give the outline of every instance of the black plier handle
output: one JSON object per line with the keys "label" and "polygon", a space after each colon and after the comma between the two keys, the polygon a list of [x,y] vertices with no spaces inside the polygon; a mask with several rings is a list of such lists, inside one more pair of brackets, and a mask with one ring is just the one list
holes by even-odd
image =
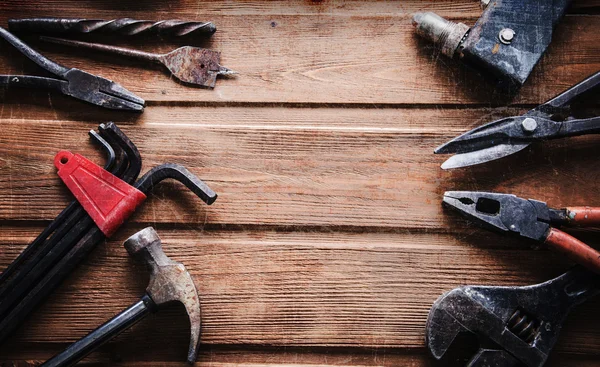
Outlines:
{"label": "black plier handle", "polygon": [[67,73],[70,69],[63,66],[47,58],[23,42],[18,38],[12,34],[2,27],[0,27],[0,36],[12,45],[24,55],[34,62],[40,67],[57,76],[62,77]]}

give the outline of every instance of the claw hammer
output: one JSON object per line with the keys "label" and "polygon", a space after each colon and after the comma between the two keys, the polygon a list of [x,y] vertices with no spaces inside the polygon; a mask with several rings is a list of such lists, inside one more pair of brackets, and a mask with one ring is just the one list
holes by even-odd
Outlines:
{"label": "claw hammer", "polygon": [[137,302],[83,338],[69,346],[63,351],[41,365],[45,367],[61,367],[72,366],[96,349],[140,320],[150,312],[154,312],[161,306],[174,300],[183,304],[189,317],[191,330],[190,341],[187,361],[191,364],[195,362],[200,342],[200,336],[201,318],[199,297],[193,279],[183,264],[173,261],[163,251],[160,238],[152,227],[148,227],[135,234],[125,241],[124,246],[130,255],[140,258],[147,264],[151,272],[150,282],[143,297]]}

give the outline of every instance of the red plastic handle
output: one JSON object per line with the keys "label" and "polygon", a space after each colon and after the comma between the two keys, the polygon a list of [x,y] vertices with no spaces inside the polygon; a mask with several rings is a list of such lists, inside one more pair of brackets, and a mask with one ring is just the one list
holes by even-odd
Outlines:
{"label": "red plastic handle", "polygon": [[55,156],[54,164],[58,171],[59,176],[106,237],[110,237],[146,198],[145,194],[79,154],[74,154],[68,151],[61,151]]}
{"label": "red plastic handle", "polygon": [[567,209],[569,220],[572,224],[579,226],[600,226],[600,208],[592,207],[571,207]]}
{"label": "red plastic handle", "polygon": [[546,244],[561,252],[565,253],[568,257],[592,271],[600,274],[600,253],[594,249],[570,235],[555,228],[551,228],[549,233],[545,241]]}

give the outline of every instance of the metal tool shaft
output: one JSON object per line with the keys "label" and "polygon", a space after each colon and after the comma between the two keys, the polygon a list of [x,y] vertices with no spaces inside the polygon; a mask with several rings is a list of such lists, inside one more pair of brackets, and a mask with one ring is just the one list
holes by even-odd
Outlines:
{"label": "metal tool shaft", "polygon": [[78,34],[101,33],[116,34],[128,36],[155,34],[174,37],[193,36],[210,37],[216,30],[216,26],[211,22],[205,22],[174,20],[152,21],[126,18],[107,20],[73,19],[65,18],[32,18],[28,19],[10,19],[8,22],[10,31],[25,33],[62,34]]}
{"label": "metal tool shaft", "polygon": [[96,43],[93,43],[50,37],[41,36],[40,40],[51,43],[63,45],[72,47],[104,52],[118,55],[130,58],[158,63],[162,63],[161,54],[144,52],[133,49],[126,48],[115,46]]}
{"label": "metal tool shaft", "polygon": [[41,366],[48,367],[67,367],[75,364],[96,349],[139,321],[156,307],[154,303],[149,296],[145,295],[142,299],[131,306],[81,339],[67,347],[64,351],[42,364]]}
{"label": "metal tool shaft", "polygon": [[8,42],[19,51],[28,58],[42,68],[53,74],[57,76],[62,76],[67,73],[70,69],[65,67],[50,60],[39,53],[30,47],[18,38],[5,29],[0,26],[0,36]]}

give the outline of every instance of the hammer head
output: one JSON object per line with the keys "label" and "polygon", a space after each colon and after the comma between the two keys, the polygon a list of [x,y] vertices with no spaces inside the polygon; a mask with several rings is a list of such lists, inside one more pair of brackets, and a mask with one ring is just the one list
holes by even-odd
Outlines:
{"label": "hammer head", "polygon": [[183,264],[172,260],[163,252],[159,236],[152,227],[147,227],[127,239],[124,246],[130,255],[140,258],[147,264],[151,272],[150,281],[146,291],[157,306],[173,301],[179,301],[184,305],[190,320],[191,334],[188,355],[188,361],[191,365],[195,362],[200,341],[201,318],[199,297],[193,279]]}

